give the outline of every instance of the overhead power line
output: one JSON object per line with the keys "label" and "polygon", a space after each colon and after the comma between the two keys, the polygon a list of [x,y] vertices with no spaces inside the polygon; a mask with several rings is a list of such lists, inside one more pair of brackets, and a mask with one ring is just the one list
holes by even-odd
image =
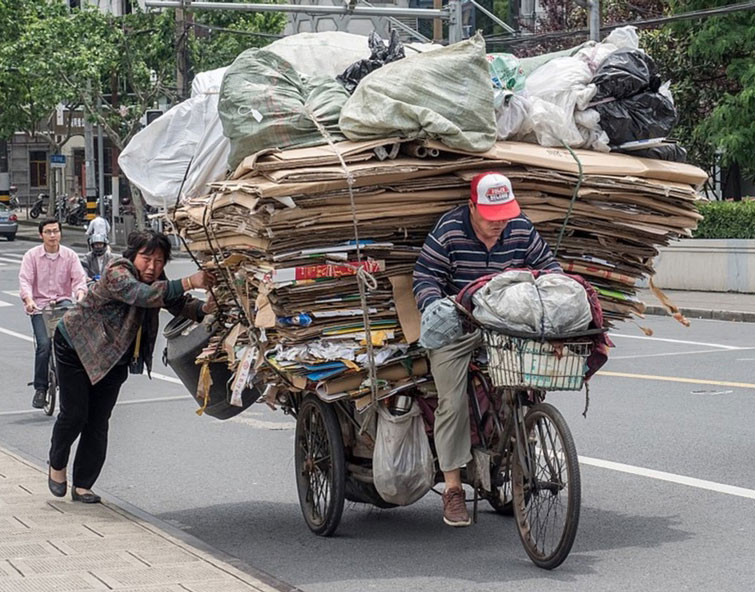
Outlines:
{"label": "overhead power line", "polygon": [[[648,28],[673,22],[706,18],[755,9],[755,1],[749,1],[715,8],[705,9],[663,17],[652,18],[600,27],[601,33],[606,33],[618,28],[631,25],[641,28]],[[486,37],[486,41],[495,42],[504,42],[508,44],[515,44],[542,41],[568,37],[580,34],[589,35],[589,29],[575,29],[577,30],[564,31],[513,37],[509,36],[493,35]]]}

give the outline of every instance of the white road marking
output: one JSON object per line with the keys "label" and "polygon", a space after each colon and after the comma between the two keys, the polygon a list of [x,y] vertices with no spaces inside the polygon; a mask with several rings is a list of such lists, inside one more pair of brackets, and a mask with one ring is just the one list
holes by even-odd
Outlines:
{"label": "white road marking", "polygon": [[[145,399],[137,399],[120,401],[116,402],[116,406],[150,403],[155,403],[191,399],[190,395],[185,395],[153,398]],[[20,415],[30,413],[40,413],[39,409],[27,409],[29,410],[12,411],[0,412],[0,416],[7,416]]]}
{"label": "white road marking", "polygon": [[13,264],[16,265],[20,265],[21,261],[16,259],[12,259],[5,257],[0,257],[0,261]]}
{"label": "white road marking", "polygon": [[244,414],[241,414],[225,420],[231,422],[244,424],[256,428],[271,430],[275,431],[282,430],[290,430],[296,427],[295,421],[287,422],[283,422],[267,421],[254,418]]}
{"label": "white road marking", "polygon": [[22,334],[0,327],[0,333],[6,334],[10,336],[18,338],[33,343],[33,338],[30,336]]}
{"label": "white road marking", "polygon": [[672,343],[695,345],[707,347],[711,347],[729,350],[749,349],[744,347],[709,343],[671,339],[660,338],[644,336],[620,334],[618,333],[611,333],[608,335],[612,338],[621,338],[645,340]]}
{"label": "white road marking", "polygon": [[182,400],[191,399],[190,395],[186,394],[186,395],[175,396],[156,398],[139,399],[119,401],[116,405],[127,405],[149,403],[162,402]]}
{"label": "white road marking", "polygon": [[[175,377],[158,373],[152,372],[151,375],[153,378],[176,384],[183,384],[180,379]],[[147,376],[146,370],[143,375]]]}
{"label": "white road marking", "polygon": [[2,291],[4,294],[9,295],[15,297],[19,297],[19,291],[17,290],[6,290]]}
{"label": "white road marking", "polygon": [[[705,353],[720,353],[721,349],[708,349],[706,350],[701,350],[677,352],[669,352],[653,354],[644,354],[621,356],[610,355],[609,360],[632,359],[657,357],[674,356],[682,356]],[[740,348],[743,350],[750,350],[755,348]],[[749,359],[755,359],[754,357]]]}
{"label": "white road marking", "polygon": [[717,492],[751,499],[755,499],[755,490],[689,477],[661,471],[593,458],[580,456],[579,461],[584,464],[616,471],[655,479]]}
{"label": "white road marking", "polygon": [[0,307],[4,307],[13,306],[13,304],[11,303],[0,300]]}

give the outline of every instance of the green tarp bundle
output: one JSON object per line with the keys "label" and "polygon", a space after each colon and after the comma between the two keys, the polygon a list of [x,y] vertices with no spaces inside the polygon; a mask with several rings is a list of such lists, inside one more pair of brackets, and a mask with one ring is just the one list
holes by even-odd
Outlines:
{"label": "green tarp bundle", "polygon": [[413,139],[435,138],[451,148],[483,153],[492,147],[496,139],[496,131],[492,85],[482,36],[479,33],[470,39],[436,50],[408,57],[386,65],[363,78],[350,98],[343,106],[339,123],[341,131],[350,140],[366,140],[395,136]]}
{"label": "green tarp bundle", "polygon": [[230,141],[229,168],[234,169],[247,156],[264,149],[314,146],[328,143],[315,124],[314,118],[322,125],[334,141],[345,140],[337,125],[342,106],[350,94],[334,78],[322,77],[307,78],[301,75],[288,62],[271,51],[263,49],[250,49],[239,55],[225,74],[221,88],[218,109],[224,134]]}

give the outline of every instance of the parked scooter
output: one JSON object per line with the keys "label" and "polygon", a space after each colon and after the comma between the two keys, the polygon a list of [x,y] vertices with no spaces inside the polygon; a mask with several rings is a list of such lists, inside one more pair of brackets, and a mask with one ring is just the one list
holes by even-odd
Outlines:
{"label": "parked scooter", "polygon": [[40,214],[47,215],[47,208],[49,200],[49,195],[45,193],[40,193],[31,208],[29,212],[29,216],[34,219],[38,218]]}
{"label": "parked scooter", "polygon": [[20,208],[20,205],[17,194],[17,185],[11,185],[9,190],[10,198],[9,202],[9,206],[11,210],[15,210]]}
{"label": "parked scooter", "polygon": [[63,216],[67,224],[75,226],[80,226],[85,223],[87,210],[86,205],[86,200],[81,196],[73,196],[65,201],[66,209]]}

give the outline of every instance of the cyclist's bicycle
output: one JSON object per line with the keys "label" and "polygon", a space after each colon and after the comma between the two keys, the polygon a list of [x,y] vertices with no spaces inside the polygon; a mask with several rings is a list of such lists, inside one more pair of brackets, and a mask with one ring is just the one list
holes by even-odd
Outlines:
{"label": "cyclist's bicycle", "polygon": [[50,354],[48,360],[48,387],[46,392],[43,410],[47,416],[52,416],[55,410],[58,397],[58,392],[59,388],[57,376],[57,370],[54,349],[52,341],[57,324],[67,310],[73,306],[72,300],[64,299],[47,305],[41,310],[47,331],[48,336],[51,342],[50,349]]}

